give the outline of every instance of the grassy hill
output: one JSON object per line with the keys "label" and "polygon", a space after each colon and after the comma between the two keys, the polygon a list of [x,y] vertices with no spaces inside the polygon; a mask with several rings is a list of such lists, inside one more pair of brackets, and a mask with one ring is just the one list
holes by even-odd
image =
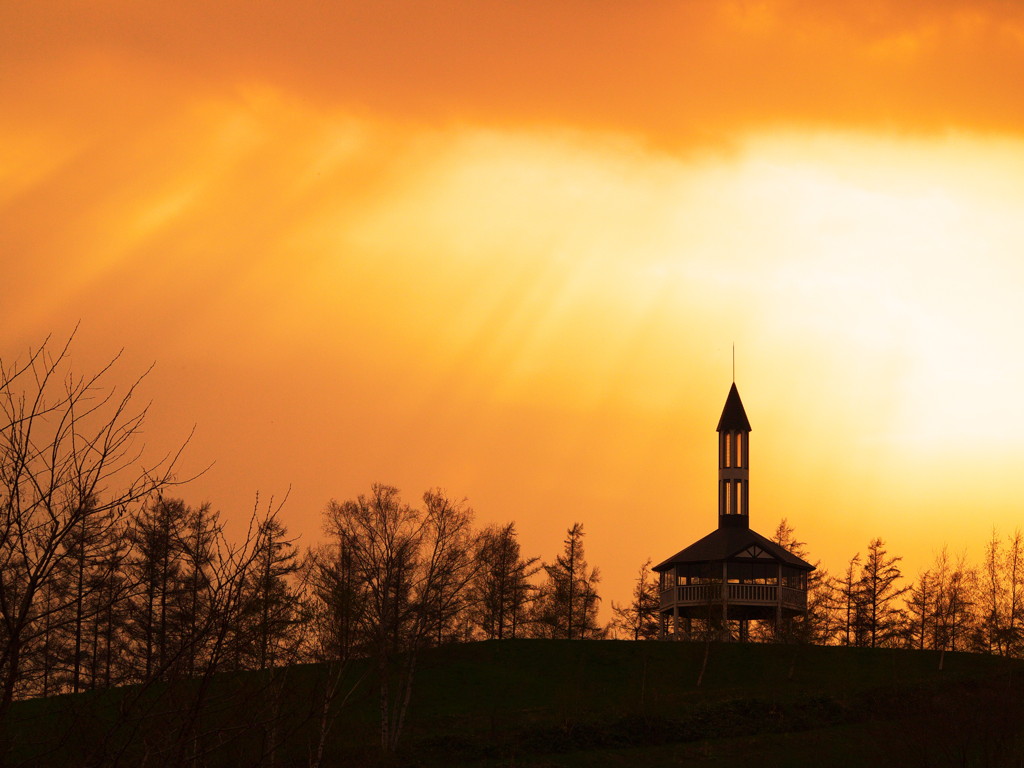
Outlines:
{"label": "grassy hill", "polygon": [[[399,765],[554,766],[694,765],[699,766],[1024,765],[1024,664],[975,654],[766,645],[517,640],[484,642],[436,649],[424,655],[414,687],[404,745],[394,762]],[[13,716],[13,763],[49,766],[111,765],[180,765],[190,755],[197,765],[309,766],[315,760],[322,730],[324,693],[332,673],[320,664],[273,671],[219,676],[198,697],[200,683],[125,689],[18,703]],[[377,765],[377,686],[364,664],[352,664],[339,680],[342,697],[328,712],[331,727],[323,746],[323,765]]]}

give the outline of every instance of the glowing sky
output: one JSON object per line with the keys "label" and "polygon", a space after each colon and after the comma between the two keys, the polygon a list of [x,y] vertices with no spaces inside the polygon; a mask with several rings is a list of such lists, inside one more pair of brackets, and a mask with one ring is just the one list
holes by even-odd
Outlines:
{"label": "glowing sky", "polygon": [[715,525],[715,425],[731,380],[731,344],[737,347],[737,381],[752,425],[752,525],[767,534],[784,515],[832,570],[880,534],[914,574],[945,543],[976,558],[992,526],[1010,532],[1024,510],[1024,343],[1024,7],[1008,2],[706,2],[501,0],[242,3],[39,2],[0,7],[0,355],[9,360],[50,332],[63,337],[81,320],[75,360],[85,369],[126,348],[117,373],[126,380],[157,361],[143,389],[153,403],[146,444],[165,450],[197,427],[182,471],[215,465],[180,492],[192,504],[207,499],[229,516],[247,515],[256,490],[280,496],[291,485],[285,522],[311,544],[327,499],[352,497],[378,480],[398,485],[410,500],[435,484],[470,500],[481,523],[517,520],[526,552],[551,559],[572,521],[585,523],[588,560],[603,569],[605,599],[624,600],[640,562],[669,556]]}

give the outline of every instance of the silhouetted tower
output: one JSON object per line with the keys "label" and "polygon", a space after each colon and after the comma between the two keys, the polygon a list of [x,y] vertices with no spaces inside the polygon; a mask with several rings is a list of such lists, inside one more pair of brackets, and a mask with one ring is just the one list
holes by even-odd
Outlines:
{"label": "silhouetted tower", "polygon": [[717,429],[719,437],[719,527],[731,526],[749,528],[749,438],[751,427],[746,415],[735,382],[729,392]]}
{"label": "silhouetted tower", "polygon": [[718,528],[654,568],[661,580],[660,622],[662,636],[689,637],[693,635],[693,622],[723,638],[736,636],[746,639],[749,621],[769,621],[778,625],[807,612],[807,575],[814,567],[749,527],[750,439],[751,427],[734,382],[728,394],[718,425]]}

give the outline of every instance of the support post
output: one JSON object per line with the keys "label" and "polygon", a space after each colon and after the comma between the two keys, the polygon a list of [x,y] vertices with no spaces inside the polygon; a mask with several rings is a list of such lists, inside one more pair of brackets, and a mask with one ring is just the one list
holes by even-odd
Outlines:
{"label": "support post", "polygon": [[782,615],[782,592],[783,586],[781,562],[778,566],[777,587],[776,593],[777,595],[776,611],[775,628],[775,638],[777,642],[781,640],[783,635]]}
{"label": "support post", "polygon": [[721,623],[719,633],[720,640],[728,642],[730,634],[728,630],[729,614],[729,587],[727,569],[727,563],[723,561],[722,566],[722,600]]}

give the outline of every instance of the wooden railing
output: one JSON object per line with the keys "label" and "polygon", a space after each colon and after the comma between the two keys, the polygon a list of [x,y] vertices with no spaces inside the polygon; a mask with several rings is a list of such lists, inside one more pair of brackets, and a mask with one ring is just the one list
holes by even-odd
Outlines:
{"label": "wooden railing", "polygon": [[742,584],[728,584],[730,602],[753,603],[776,603],[778,594],[776,585]]}
{"label": "wooden railing", "polygon": [[[676,605],[687,606],[719,604],[723,601],[723,591],[721,582],[704,584],[679,586],[661,591],[661,607],[665,609]],[[779,601],[779,585],[746,584],[730,583],[728,587],[728,603],[773,605]],[[806,609],[806,591],[783,586],[781,590],[781,601],[784,606],[801,610]]]}
{"label": "wooden railing", "polygon": [[805,590],[798,589],[782,586],[782,601],[783,605],[801,610],[805,610],[807,606],[807,594]]}

